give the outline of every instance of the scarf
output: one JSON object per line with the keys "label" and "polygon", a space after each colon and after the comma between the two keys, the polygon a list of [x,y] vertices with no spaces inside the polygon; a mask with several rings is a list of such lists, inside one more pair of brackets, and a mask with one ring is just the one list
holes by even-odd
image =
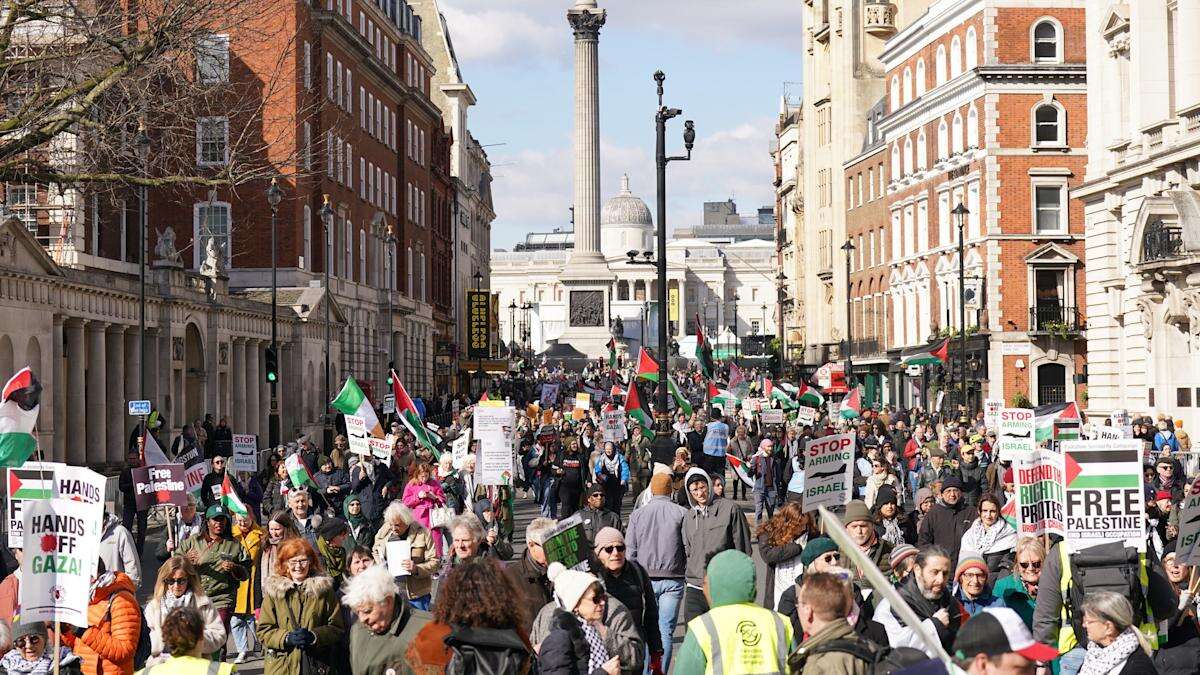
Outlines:
{"label": "scarf", "polygon": [[98,589],[106,587],[115,582],[115,572],[106,572],[98,577],[91,583],[89,597],[95,598],[95,594]]}
{"label": "scarf", "polygon": [[345,550],[339,546],[332,546],[326,541],[324,537],[318,537],[317,541],[318,551],[324,563],[326,569],[326,573],[336,581],[340,580],[345,573],[346,561]]}
{"label": "scarf", "polygon": [[999,519],[989,527],[983,525],[982,520],[977,517],[962,538],[961,551],[975,551],[981,555],[985,555],[1014,549],[1016,542],[1016,530],[1003,518]]}
{"label": "scarf", "polygon": [[607,454],[603,455],[603,465],[606,472],[611,476],[616,476],[619,481],[620,457],[615,452],[610,460]]}
{"label": "scarf", "polygon": [[599,631],[588,622],[581,619],[579,619],[587,643],[589,647],[588,668],[588,672],[594,672],[602,667],[610,658]]}
{"label": "scarf", "polygon": [[1094,642],[1089,642],[1085,660],[1078,675],[1104,675],[1123,663],[1141,646],[1134,628],[1130,627],[1123,632],[1107,647],[1102,647]]}
{"label": "scarf", "polygon": [[165,618],[172,610],[183,607],[189,607],[194,606],[193,599],[193,593],[189,590],[181,596],[177,597],[170,591],[164,593],[160,601],[161,616]]}
{"label": "scarf", "polygon": [[901,529],[898,522],[898,518],[885,518],[882,522],[884,529],[881,539],[896,546],[906,543]]}
{"label": "scarf", "polygon": [[[929,599],[924,596],[918,580],[919,570],[914,568],[913,572],[909,575],[897,590],[902,599],[909,605],[921,620],[930,619],[938,626],[943,626],[937,619],[932,619],[933,615],[940,609],[946,609],[949,615],[950,624],[944,628],[952,638],[957,631],[961,621],[961,615],[948,588],[944,590],[940,598],[936,599]],[[897,620],[904,621],[897,615]],[[891,613],[896,614],[893,608]],[[939,634],[943,631],[939,628]]]}
{"label": "scarf", "polygon": [[[28,661],[21,656],[20,651],[14,648],[4,655],[0,662],[0,666],[8,673],[12,675],[48,675],[53,672],[52,654],[49,649],[45,650],[40,658],[35,661]],[[67,647],[60,647],[60,665],[78,664],[79,660],[77,656],[73,655]]]}
{"label": "scarf", "polygon": [[356,530],[362,525],[366,523],[366,519],[362,512],[361,507],[358,515],[352,515],[349,510],[350,502],[357,501],[361,504],[361,499],[355,495],[350,495],[343,501],[343,513],[352,530]]}

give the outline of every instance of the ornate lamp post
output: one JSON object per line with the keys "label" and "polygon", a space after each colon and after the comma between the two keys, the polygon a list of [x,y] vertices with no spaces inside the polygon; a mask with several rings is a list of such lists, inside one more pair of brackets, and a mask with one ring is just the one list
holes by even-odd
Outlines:
{"label": "ornate lamp post", "polygon": [[333,231],[335,214],[330,204],[330,197],[326,193],[323,205],[319,214],[326,232],[326,244],[323,264],[324,284],[325,297],[323,298],[325,327],[324,334],[324,399],[326,403],[325,422],[325,442],[332,443],[331,399],[330,395],[331,377],[331,320],[330,309],[331,301],[330,274],[333,252]]}
{"label": "ornate lamp post", "polygon": [[840,248],[845,252],[846,307],[846,325],[845,374],[847,387],[853,387],[852,334],[853,321],[852,317],[851,286],[850,280],[852,256],[856,248],[852,240],[848,239]]}
{"label": "ornate lamp post", "polygon": [[268,436],[268,443],[271,448],[277,447],[281,441],[280,416],[278,394],[278,385],[276,373],[271,372],[271,366],[278,367],[277,316],[278,267],[277,254],[277,218],[279,205],[284,195],[276,178],[272,178],[270,185],[266,191],[267,200],[271,210],[271,331],[270,354],[267,359],[267,372],[270,388],[270,402]]}
{"label": "ornate lamp post", "polygon": [[961,360],[961,403],[963,407],[963,418],[967,417],[968,413],[967,364],[967,343],[965,319],[966,314],[965,299],[965,281],[964,277],[965,263],[965,218],[970,212],[961,201],[952,212],[957,217],[958,235],[959,283],[960,317],[960,338]]}
{"label": "ornate lamp post", "polygon": [[[143,184],[139,189],[139,215],[138,219],[139,243],[139,329],[138,334],[139,356],[139,399],[145,400],[147,395],[145,334],[146,330],[146,254],[147,188]],[[144,122],[140,122],[135,142],[135,148],[143,174],[149,173],[148,158],[150,143]]]}
{"label": "ornate lamp post", "polygon": [[776,378],[782,378],[784,370],[784,361],[786,357],[787,351],[786,337],[784,333],[784,302],[786,294],[786,288],[787,276],[781,271],[776,275],[777,291],[777,337],[780,342],[780,352],[777,367]]}

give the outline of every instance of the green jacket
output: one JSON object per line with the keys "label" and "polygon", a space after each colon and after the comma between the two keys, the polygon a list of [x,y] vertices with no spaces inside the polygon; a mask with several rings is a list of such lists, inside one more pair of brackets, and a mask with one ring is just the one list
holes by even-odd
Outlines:
{"label": "green jacket", "polygon": [[872,669],[868,663],[846,652],[834,651],[803,657],[820,645],[840,639],[859,642],[863,639],[856,634],[853,627],[845,620],[831,623],[801,643],[789,659],[790,671],[802,675],[870,675]]}
{"label": "green jacket", "polygon": [[1015,571],[995,583],[992,593],[1000,602],[1000,606],[1007,607],[1015,611],[1032,631],[1034,609],[1036,604],[1036,598],[1031,597],[1026,590],[1024,583],[1019,579],[1019,572]]}
{"label": "green jacket", "polygon": [[[204,532],[200,532],[184,540],[176,554],[187,557],[190,551],[197,550],[200,555],[199,564],[195,566],[200,577],[202,587],[217,609],[229,609],[234,606],[239,586],[242,581],[248,578],[251,561],[242,545],[237,540],[227,537],[223,537],[211,543],[206,540]],[[234,567],[228,571],[221,571],[218,566],[224,559],[234,563]]]}
{"label": "green jacket", "polygon": [[315,644],[307,650],[311,656],[336,668],[344,662],[344,654],[340,654],[340,641],[345,629],[343,617],[332,579],[327,576],[313,576],[298,584],[285,577],[271,575],[262,581],[264,598],[256,632],[266,651],[264,659],[264,675],[294,675],[301,672],[301,650],[284,647],[284,638],[291,630],[304,627],[316,636]]}
{"label": "green jacket", "polygon": [[383,635],[377,635],[360,622],[355,622],[349,631],[350,666],[352,675],[384,675],[390,669],[395,669],[398,675],[409,675],[412,671],[406,659],[406,653],[411,643],[421,629],[433,621],[431,613],[412,608],[402,596],[395,596],[393,600],[397,611],[391,625]]}

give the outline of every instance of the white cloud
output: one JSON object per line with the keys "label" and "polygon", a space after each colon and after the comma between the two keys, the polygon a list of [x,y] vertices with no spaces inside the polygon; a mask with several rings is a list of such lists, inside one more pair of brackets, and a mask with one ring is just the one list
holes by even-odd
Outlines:
{"label": "white cloud", "polygon": [[514,8],[497,8],[493,3],[480,7],[461,7],[457,4],[472,5],[468,2],[442,6],[443,12],[453,37],[456,54],[462,62],[515,63],[531,59],[561,56],[565,31],[542,21],[540,16]]}

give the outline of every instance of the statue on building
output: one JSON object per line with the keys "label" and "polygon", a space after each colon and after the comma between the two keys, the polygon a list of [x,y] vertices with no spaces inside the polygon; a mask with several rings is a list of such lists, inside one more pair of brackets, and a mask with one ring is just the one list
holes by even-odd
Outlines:
{"label": "statue on building", "polygon": [[224,247],[218,243],[215,237],[211,237],[207,239],[204,258],[200,270],[200,274],[211,277],[218,277],[225,276],[225,262]]}
{"label": "statue on building", "polygon": [[624,328],[623,319],[619,316],[614,319],[612,326],[612,334],[617,337],[624,337]]}
{"label": "statue on building", "polygon": [[176,236],[172,226],[168,226],[161,230],[156,230],[157,236],[157,240],[154,251],[156,258],[154,262],[154,266],[167,266],[178,267],[182,265],[179,253],[175,245]]}

